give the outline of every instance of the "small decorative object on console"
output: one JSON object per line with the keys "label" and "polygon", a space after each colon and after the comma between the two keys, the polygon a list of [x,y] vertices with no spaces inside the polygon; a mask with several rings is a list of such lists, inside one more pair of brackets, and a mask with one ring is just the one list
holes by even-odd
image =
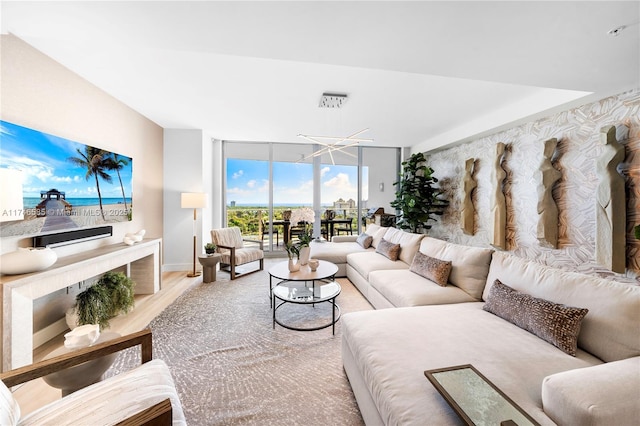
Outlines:
{"label": "small decorative object on console", "polygon": [[135,233],[126,233],[123,239],[124,243],[130,246],[134,245],[137,242],[141,242],[146,232],[147,231],[143,229]]}
{"label": "small decorative object on console", "polygon": [[88,324],[76,327],[71,331],[65,334],[64,346],[69,349],[81,348],[90,346],[100,337],[100,328],[98,324]]}

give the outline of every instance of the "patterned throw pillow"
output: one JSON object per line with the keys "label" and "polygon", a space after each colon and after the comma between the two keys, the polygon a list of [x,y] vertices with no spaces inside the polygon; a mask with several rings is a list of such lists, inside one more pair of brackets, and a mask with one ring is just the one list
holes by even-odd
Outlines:
{"label": "patterned throw pillow", "polygon": [[360,245],[365,249],[368,249],[371,245],[373,240],[372,236],[365,233],[363,233],[358,236],[356,242]]}
{"label": "patterned throw pillow", "polygon": [[398,259],[400,251],[400,244],[393,244],[383,238],[376,249],[376,253],[379,253],[383,255],[393,261],[395,261]]}
{"label": "patterned throw pillow", "polygon": [[410,271],[422,276],[443,287],[447,285],[449,276],[452,268],[452,261],[446,261],[431,257],[420,252],[417,252],[413,259],[412,263],[410,267]]}
{"label": "patterned throw pillow", "polygon": [[589,309],[572,307],[555,303],[520,292],[496,280],[489,292],[488,299],[483,308],[484,310],[494,314],[526,330],[557,347],[569,355],[576,356],[578,335],[580,331],[581,323]]}

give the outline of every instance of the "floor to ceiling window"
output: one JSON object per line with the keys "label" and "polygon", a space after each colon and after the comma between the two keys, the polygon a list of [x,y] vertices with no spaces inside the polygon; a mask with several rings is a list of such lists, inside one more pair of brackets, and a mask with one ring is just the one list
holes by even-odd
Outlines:
{"label": "floor to ceiling window", "polygon": [[[284,220],[285,212],[302,207],[310,207],[316,211],[317,222],[314,226],[314,236],[330,237],[337,234],[356,234],[360,230],[371,202],[389,209],[389,204],[394,198],[392,184],[398,177],[399,148],[351,147],[328,154],[319,145],[239,142],[224,142],[225,215],[227,226],[240,226],[243,235],[263,241],[265,250],[282,250],[290,232],[288,224]],[[325,220],[327,209],[335,213],[335,224]],[[370,196],[371,185],[375,186],[373,200]],[[375,183],[371,183],[371,175],[375,178]],[[384,194],[385,184],[388,188]]]}

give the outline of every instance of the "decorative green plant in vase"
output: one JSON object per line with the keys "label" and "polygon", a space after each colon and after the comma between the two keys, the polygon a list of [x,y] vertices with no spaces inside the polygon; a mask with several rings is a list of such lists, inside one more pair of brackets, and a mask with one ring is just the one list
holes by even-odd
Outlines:
{"label": "decorative green plant in vase", "polygon": [[442,190],[433,186],[439,180],[433,176],[434,170],[425,164],[426,159],[423,153],[415,153],[406,161],[402,162],[403,169],[400,181],[393,184],[397,186],[396,199],[389,204],[401,212],[396,223],[399,228],[408,230],[415,233],[422,232],[432,227],[426,223],[431,220],[438,220],[435,216],[442,215],[449,202],[441,198]]}
{"label": "decorative green plant in vase", "polygon": [[213,243],[208,243],[204,246],[206,254],[214,254],[217,248],[217,245]]}
{"label": "decorative green plant in vase", "polygon": [[99,324],[101,329],[108,328],[110,319],[120,314],[128,313],[134,307],[134,289],[135,283],[128,277],[122,273],[107,272],[92,286],[77,295],[75,311],[77,314],[77,325],[94,324]]}

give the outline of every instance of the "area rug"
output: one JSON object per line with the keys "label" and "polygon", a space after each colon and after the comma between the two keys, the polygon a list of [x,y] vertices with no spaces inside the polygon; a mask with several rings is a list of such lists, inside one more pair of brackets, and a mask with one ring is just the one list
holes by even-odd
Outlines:
{"label": "area rug", "polygon": [[[272,312],[269,301],[269,276],[266,271],[276,261],[268,260],[263,271],[229,281],[226,273],[218,273],[218,282],[197,286],[180,297],[149,324],[153,333],[154,357],[165,361],[170,367],[189,425],[275,424],[280,425],[359,425],[364,424],[342,366],[341,355],[341,322],[337,322],[334,336],[330,328],[306,332],[288,330],[277,325],[272,329]],[[306,327],[325,322],[331,315],[331,304],[323,303],[314,307],[306,305],[287,305],[277,312],[280,320]],[[337,279],[343,289],[337,300],[343,314],[373,308],[347,279]],[[122,352],[107,375],[112,375],[139,364],[139,350]]]}

